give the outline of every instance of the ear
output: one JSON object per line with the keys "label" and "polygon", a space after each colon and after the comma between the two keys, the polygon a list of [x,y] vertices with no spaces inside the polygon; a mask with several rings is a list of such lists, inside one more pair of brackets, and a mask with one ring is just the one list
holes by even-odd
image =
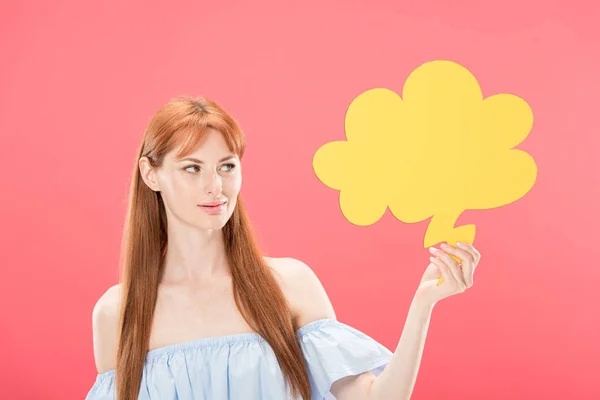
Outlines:
{"label": "ear", "polygon": [[140,158],[138,165],[140,172],[142,178],[145,184],[152,190],[156,192],[160,192],[160,189],[157,178],[157,172],[155,168],[151,166],[149,159],[145,156]]}

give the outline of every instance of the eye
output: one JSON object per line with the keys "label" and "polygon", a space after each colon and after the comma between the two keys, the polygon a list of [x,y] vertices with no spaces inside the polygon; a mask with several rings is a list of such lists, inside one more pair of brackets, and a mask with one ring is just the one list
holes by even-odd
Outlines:
{"label": "eye", "polygon": [[229,172],[229,171],[233,170],[236,166],[236,165],[232,163],[227,163],[229,164],[223,164],[223,167],[228,167],[227,171]]}
{"label": "eye", "polygon": [[[184,169],[186,172],[193,173],[199,172],[200,168],[198,165],[193,164],[193,165],[186,166]],[[197,170],[191,171],[188,170],[192,168],[196,169]]]}

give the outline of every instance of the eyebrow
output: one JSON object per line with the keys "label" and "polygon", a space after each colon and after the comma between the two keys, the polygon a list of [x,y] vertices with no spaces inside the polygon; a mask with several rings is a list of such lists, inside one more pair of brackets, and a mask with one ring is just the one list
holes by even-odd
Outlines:
{"label": "eyebrow", "polygon": [[[180,159],[179,162],[187,161],[191,161],[199,164],[203,164],[204,162],[201,160],[191,157],[185,157],[187,158]],[[219,160],[219,162],[223,162],[230,159],[235,158],[235,155],[229,155]]]}

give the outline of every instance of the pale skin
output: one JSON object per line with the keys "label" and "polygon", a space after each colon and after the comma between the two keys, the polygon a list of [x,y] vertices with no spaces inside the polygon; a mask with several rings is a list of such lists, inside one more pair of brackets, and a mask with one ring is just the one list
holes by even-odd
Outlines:
{"label": "pale skin", "polygon": [[[221,230],[233,212],[242,181],[240,158],[230,152],[222,136],[216,131],[211,131],[204,142],[188,156],[203,162],[176,160],[174,151],[168,154],[160,168],[153,168],[143,156],[138,163],[143,182],[151,189],[162,193],[167,213],[169,245],[165,259],[165,274],[159,286],[155,315],[151,331],[150,349],[201,338],[243,333],[252,331],[235,306],[233,298],[231,276],[224,252]],[[433,307],[440,300],[465,291],[473,285],[473,276],[480,259],[480,253],[470,244],[431,249],[432,256],[413,298],[400,339],[391,361],[380,376],[376,377],[370,372],[344,378],[334,382],[330,391],[339,400],[366,400],[409,399],[414,388]],[[319,319],[336,318],[335,312],[324,288],[310,267],[295,258],[265,258],[275,274],[289,303],[296,326],[302,326]],[[93,339],[95,362],[99,374],[115,368],[118,316],[120,305],[120,286],[116,285],[105,291],[93,309]],[[224,213],[210,216],[197,206],[210,201],[226,201]],[[441,274],[445,280],[441,285],[436,285]],[[450,253],[461,260],[461,265],[451,258]]]}

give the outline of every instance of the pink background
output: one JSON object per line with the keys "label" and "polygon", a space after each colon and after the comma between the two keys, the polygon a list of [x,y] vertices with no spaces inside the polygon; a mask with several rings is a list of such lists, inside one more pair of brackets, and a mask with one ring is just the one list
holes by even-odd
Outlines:
{"label": "pink background", "polygon": [[533,109],[535,121],[531,134],[520,147],[534,156],[540,172],[533,190],[518,202],[495,210],[464,213],[458,222],[477,224],[476,244],[483,256],[474,287],[463,295],[445,300],[436,307],[413,399],[598,399],[600,271],[597,224],[600,220],[599,113],[600,30],[593,1],[506,1],[494,3],[475,1],[313,1],[181,2],[136,2],[10,1],[0,5],[0,126],[2,202],[1,212],[3,271],[0,287],[1,399],[83,399],[95,379],[90,317],[95,300],[118,279],[118,253],[130,175],[144,126],[158,107],[176,95],[205,95],[219,102],[239,120],[249,139],[242,192],[267,255],[292,256],[312,265],[328,292],[341,320],[362,330],[394,350],[413,294],[429,257],[421,245],[427,222],[407,226],[388,213],[375,226],[357,227],[342,218],[337,193],[319,182],[312,169],[312,155],[325,142],[344,139],[344,114],[353,97],[373,87],[386,87],[400,92],[410,71],[428,60],[449,59],[468,67],[480,82],[484,94],[513,93],[523,97]]}

